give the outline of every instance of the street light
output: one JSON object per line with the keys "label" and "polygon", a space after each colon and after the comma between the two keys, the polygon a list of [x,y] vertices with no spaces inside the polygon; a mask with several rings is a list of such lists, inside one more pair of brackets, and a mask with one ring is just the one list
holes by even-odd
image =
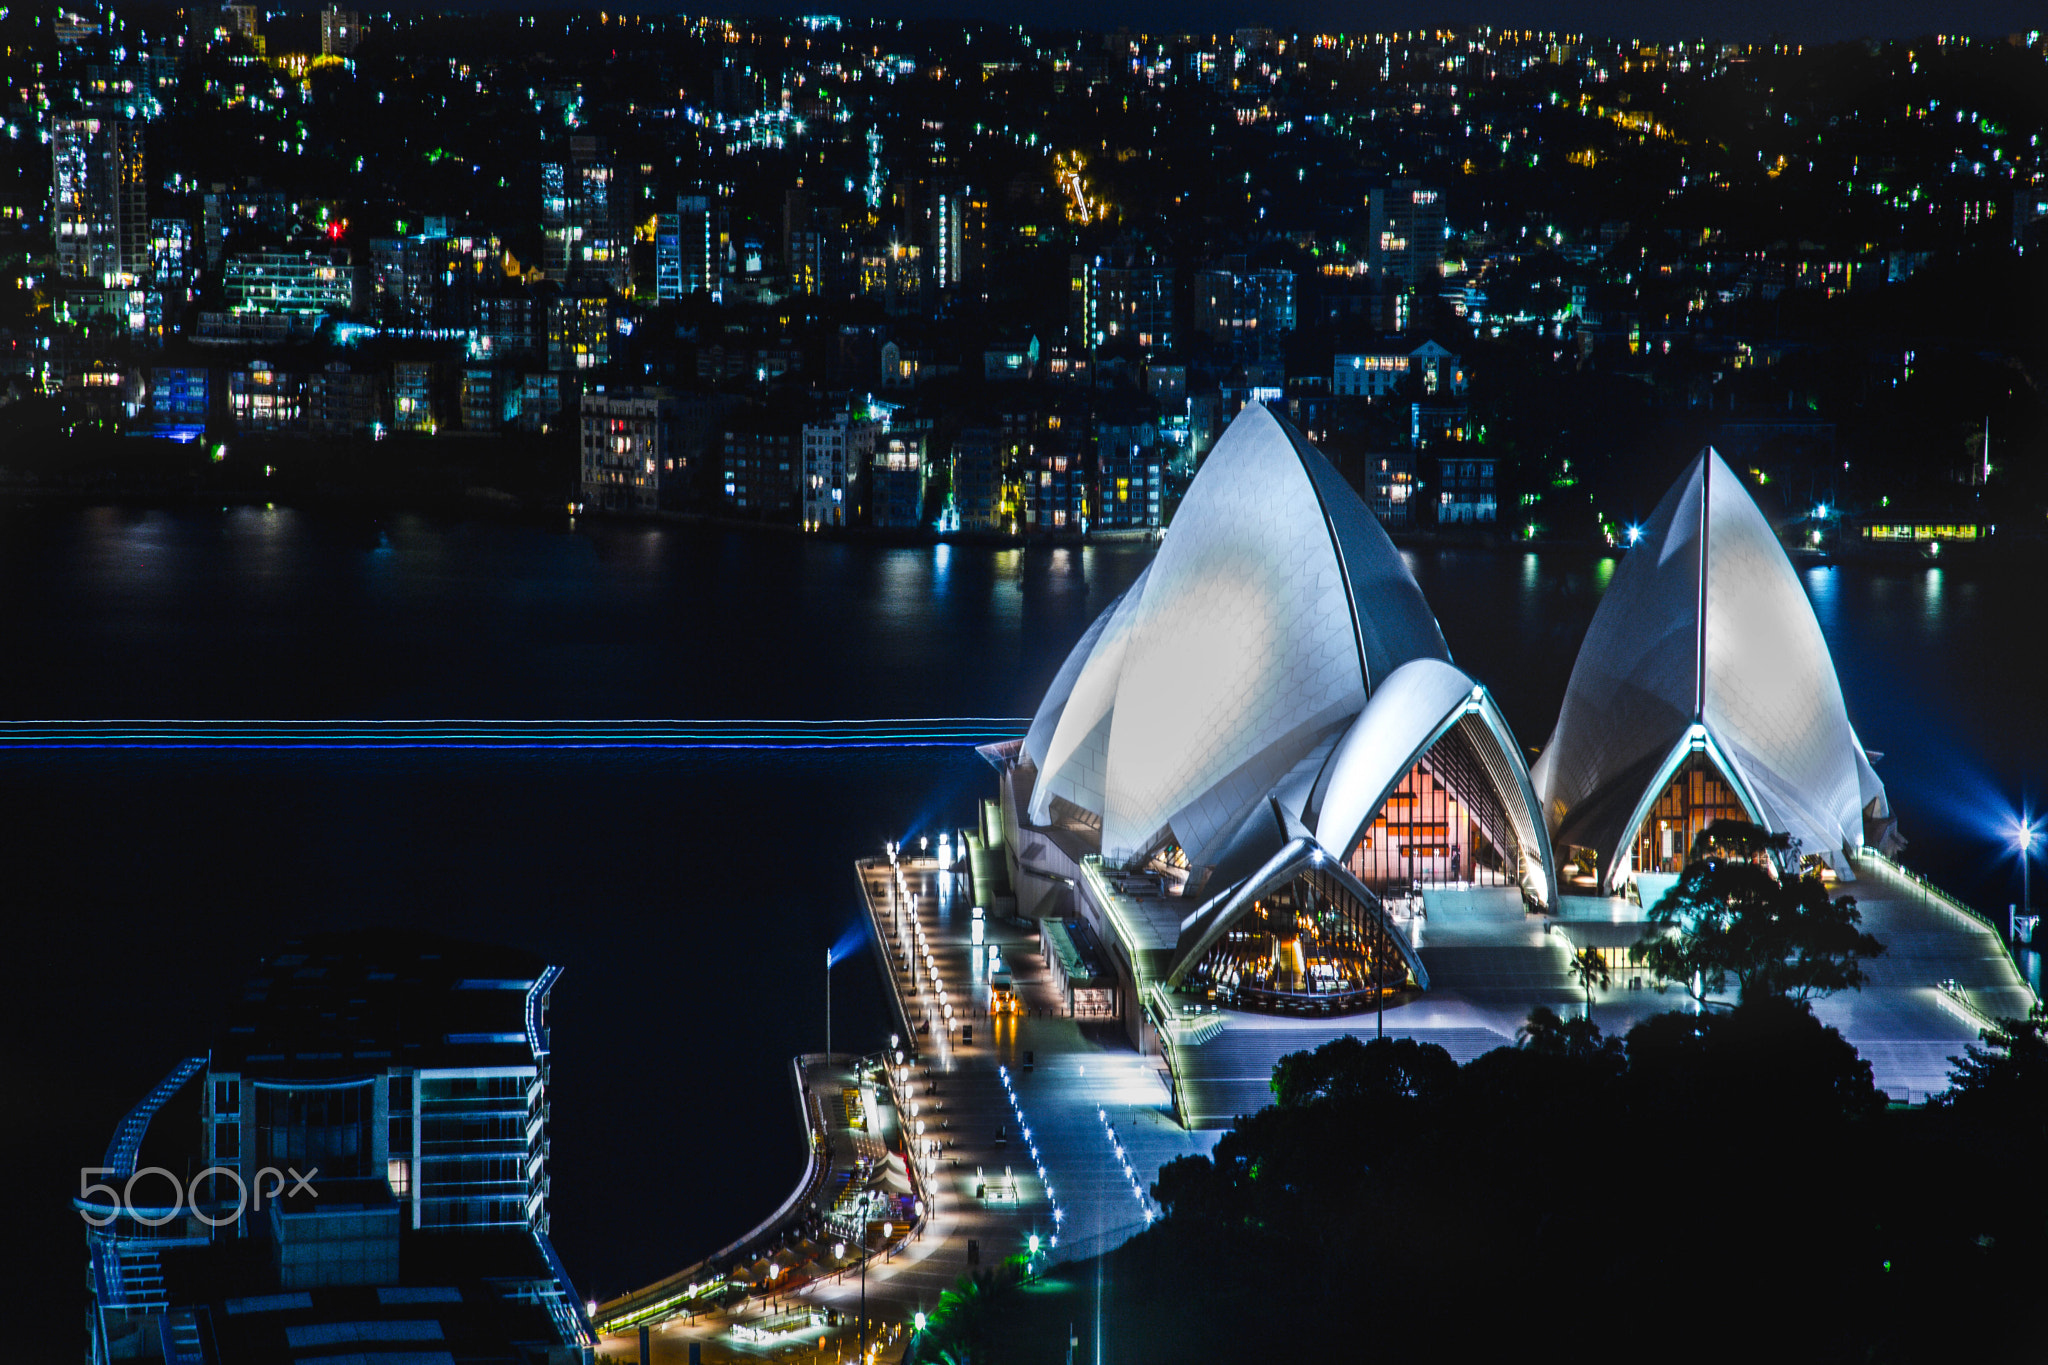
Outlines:
{"label": "street light", "polygon": [[2023,888],[2022,892],[2021,915],[2031,914],[2030,893],[2030,877],[2031,851],[2039,834],[2035,820],[2023,809],[2013,831],[2013,839],[2020,856]]}

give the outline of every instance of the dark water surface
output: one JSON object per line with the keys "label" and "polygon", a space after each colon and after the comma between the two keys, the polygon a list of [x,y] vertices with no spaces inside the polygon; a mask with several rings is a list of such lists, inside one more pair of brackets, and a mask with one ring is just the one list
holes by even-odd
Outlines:
{"label": "dark water surface", "polygon": [[[859,913],[849,859],[934,822],[963,823],[991,780],[970,749],[810,751],[0,751],[0,891],[13,952],[6,1006],[19,1075],[9,1170],[30,1266],[12,1278],[39,1355],[73,1359],[82,1345],[83,1238],[65,1201],[122,1112],[180,1056],[204,1051],[231,987],[287,934],[368,923],[413,925],[527,946],[568,969],[555,994],[553,1205],[557,1243],[584,1293],[600,1298],[674,1270],[739,1233],[780,1200],[802,1168],[786,1059],[823,1043],[822,954]],[[1146,549],[881,548],[679,527],[559,526],[241,509],[213,512],[51,508],[0,513],[0,718],[816,718],[1028,715],[1073,640],[1146,563]],[[1992,824],[2045,769],[2037,584],[1986,571],[1818,569],[1804,573],[1857,723],[1913,842],[1907,860],[1988,907],[2018,897],[2014,863],[1998,861]],[[1410,558],[1461,665],[1494,689],[1526,746],[1544,741],[1611,559],[1427,549]],[[835,1039],[872,1044],[886,1027],[874,970],[863,954],[836,976]]]}

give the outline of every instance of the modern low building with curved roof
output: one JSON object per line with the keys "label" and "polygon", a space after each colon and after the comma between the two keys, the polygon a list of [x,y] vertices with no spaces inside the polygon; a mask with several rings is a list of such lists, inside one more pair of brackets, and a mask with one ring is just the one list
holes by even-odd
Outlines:
{"label": "modern low building with curved roof", "polygon": [[1600,890],[1617,893],[1634,879],[1646,905],[1681,870],[1701,832],[1716,818],[1735,818],[1792,836],[1795,852],[1819,856],[1841,876],[1853,876],[1847,856],[1866,845],[1897,843],[1883,786],[1853,728],[1825,640],[1789,558],[1736,473],[1711,449],[1694,460],[1658,505],[1638,544],[1617,568],[1581,646],[1555,731],[1532,772],[1556,846],[1592,851]]}
{"label": "modern low building with curved roof", "polygon": [[1491,884],[1547,903],[1555,883],[1549,840],[1518,745],[1487,691],[1457,669],[1413,575],[1355,491],[1286,422],[1254,403],[1231,424],[1197,475],[1154,562],[1088,629],[1058,672],[1023,741],[992,752],[1003,771],[1005,836],[1014,842],[1019,896],[1028,915],[1050,908],[1060,885],[1091,880],[1104,897],[1128,902],[1095,926],[1137,995],[1149,983],[1259,1007],[1361,1009],[1391,989],[1428,984],[1419,956],[1382,904],[1421,886]]}

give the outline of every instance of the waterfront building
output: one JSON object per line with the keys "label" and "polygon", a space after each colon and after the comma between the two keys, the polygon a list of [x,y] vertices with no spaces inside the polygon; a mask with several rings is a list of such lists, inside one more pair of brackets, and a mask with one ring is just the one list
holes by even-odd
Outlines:
{"label": "waterfront building", "polygon": [[153,423],[162,428],[203,430],[211,416],[212,379],[209,370],[203,367],[173,366],[151,367],[149,391],[151,416]]}
{"label": "waterfront building", "polygon": [[386,414],[382,376],[374,369],[360,369],[341,362],[331,362],[306,377],[303,389],[304,419],[308,435],[346,438],[379,431]]}
{"label": "waterfront building", "polygon": [[1720,818],[1741,820],[1792,836],[1790,867],[1809,854],[1843,877],[1854,877],[1847,854],[1897,841],[1886,794],[1847,715],[1843,694],[1818,622],[1785,551],[1736,473],[1712,449],[1701,452],[1661,501],[1599,603],[1575,664],[1557,725],[1532,774],[1557,847],[1591,854],[1601,889],[1618,894],[1632,881],[1645,905],[1676,879],[1708,825]]}
{"label": "waterfront building", "polygon": [[1090,482],[1082,456],[1062,450],[1036,450],[1026,458],[1024,485],[1024,521],[1026,529],[1039,532],[1080,531],[1089,512]]}
{"label": "waterfront building", "polygon": [[392,364],[392,425],[396,431],[427,435],[436,434],[440,424],[436,398],[438,368],[433,362],[400,360]]}
{"label": "waterfront building", "polygon": [[749,516],[780,520],[789,517],[797,510],[802,447],[802,422],[795,414],[770,411],[741,417],[726,423],[722,432],[721,474],[723,495],[730,508]]}
{"label": "waterfront building", "polygon": [[806,422],[802,428],[801,515],[805,530],[856,525],[864,512],[870,464],[874,454],[877,431],[876,424],[842,411],[825,422]]}
{"label": "waterfront building", "polygon": [[1412,452],[1394,451],[1367,457],[1368,475],[1367,501],[1375,517],[1388,529],[1407,529],[1414,525],[1415,461]]}
{"label": "waterfront building", "polygon": [[1004,448],[998,432],[992,428],[965,428],[955,440],[952,463],[953,504],[960,528],[970,530],[1000,530],[1009,528],[1003,501]]}
{"label": "waterfront building", "polygon": [[893,423],[887,434],[878,438],[872,466],[872,526],[901,530],[922,526],[928,428]]}
{"label": "waterfront building", "polygon": [[512,424],[518,416],[520,391],[517,385],[510,383],[508,374],[500,368],[489,365],[469,365],[463,369],[460,396],[462,426],[465,430],[482,432],[499,430]]}
{"label": "waterfront building", "polygon": [[106,1181],[75,1201],[88,1224],[91,1361],[156,1360],[224,1365],[322,1357],[321,1348],[355,1349],[353,1359],[581,1361],[595,1342],[579,1301],[549,1242],[549,996],[560,970],[518,951],[380,931],[306,938],[265,961],[229,1008],[228,1026],[209,1052],[180,1061],[117,1127],[98,1172]]}
{"label": "waterfront building", "polygon": [[[1532,905],[1549,904],[1555,883],[1549,839],[1518,744],[1487,690],[1456,668],[1415,580],[1355,490],[1284,421],[1255,401],[1230,425],[1194,479],[1159,554],[1127,592],[1095,621],[1063,665],[1023,741],[986,750],[1002,772],[1002,809],[1022,914],[1065,913],[1069,884],[1094,887],[1077,905],[1112,952],[1133,1038],[1144,1035],[1141,983],[1212,992],[1242,1003],[1354,1010],[1428,978],[1406,935],[1386,915],[1385,900],[1431,884],[1507,888]],[[1124,894],[1133,884],[1151,889],[1142,902]]]}
{"label": "waterfront building", "polygon": [[251,434],[278,434],[302,430],[304,395],[304,377],[277,369],[268,360],[256,359],[229,374],[229,405],[231,421],[237,432]]}
{"label": "waterfront building", "polygon": [[1158,530],[1162,524],[1163,449],[1156,445],[1148,449],[1132,447],[1126,452],[1113,452],[1100,448],[1097,488],[1091,527],[1101,530]]}
{"label": "waterfront building", "polygon": [[1498,508],[1494,459],[1469,449],[1446,454],[1437,462],[1438,482],[1436,513],[1438,525],[1491,524],[1497,520]]}
{"label": "waterfront building", "polygon": [[583,502],[592,507],[610,510],[653,511],[662,505],[665,485],[674,501],[675,485],[688,482],[688,459],[678,456],[680,406],[673,396],[658,390],[613,389],[584,395],[581,416],[581,482]]}

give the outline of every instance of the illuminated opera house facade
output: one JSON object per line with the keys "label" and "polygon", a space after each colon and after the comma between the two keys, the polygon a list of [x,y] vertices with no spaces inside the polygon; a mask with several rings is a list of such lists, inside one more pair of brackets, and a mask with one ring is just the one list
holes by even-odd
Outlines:
{"label": "illuminated opera house facade", "polygon": [[1133,1032],[1142,1034],[1145,992],[1198,988],[1203,995],[1258,1007],[1312,999],[1320,1009],[1361,1009],[1388,992],[1427,985],[1427,970],[1385,903],[1422,885],[1474,883],[1518,889],[1532,903],[1547,904],[1557,884],[1550,840],[1520,747],[1486,689],[1457,668],[1413,575],[1358,495],[1289,425],[1254,403],[1224,433],[1194,481],[1154,562],[1092,625],[1065,661],[1023,740],[990,750],[1002,774],[1002,822],[1021,915],[1054,918],[1069,887],[1089,930],[1110,946]]}
{"label": "illuminated opera house facade", "polygon": [[1400,1003],[1432,988],[1414,909],[1417,892],[1479,894],[1508,925],[1558,907],[1559,890],[1649,904],[1709,822],[1724,815],[1792,834],[1797,849],[1852,877],[1845,853],[1892,837],[1884,793],[1847,719],[1831,660],[1796,575],[1762,515],[1720,457],[1705,452],[1660,504],[1641,543],[1618,568],[1582,648],[1556,730],[1534,770],[1485,686],[1457,668],[1414,576],[1358,495],[1290,425],[1255,403],[1231,424],[1200,469],[1154,561],[1072,648],[1023,739],[983,750],[1002,776],[983,836],[1001,848],[1018,914],[1097,948],[1091,972],[1116,986],[1114,1010],[1143,1047],[1192,1000],[1236,1010],[1343,1015]]}
{"label": "illuminated opera house facade", "polygon": [[1898,841],[1884,789],[1848,719],[1839,682],[1813,609],[1770,525],[1728,465],[1710,449],[1695,459],[1655,510],[1636,549],[1620,563],[1582,644],[1555,730],[1533,770],[1534,780],[1559,848],[1586,851],[1596,890],[1620,895],[1632,881],[1646,905],[1681,872],[1694,842],[1714,819],[1733,818],[1792,836],[1794,854],[1817,859],[1838,876],[1854,876],[1846,856],[1869,841],[1889,853]]}

